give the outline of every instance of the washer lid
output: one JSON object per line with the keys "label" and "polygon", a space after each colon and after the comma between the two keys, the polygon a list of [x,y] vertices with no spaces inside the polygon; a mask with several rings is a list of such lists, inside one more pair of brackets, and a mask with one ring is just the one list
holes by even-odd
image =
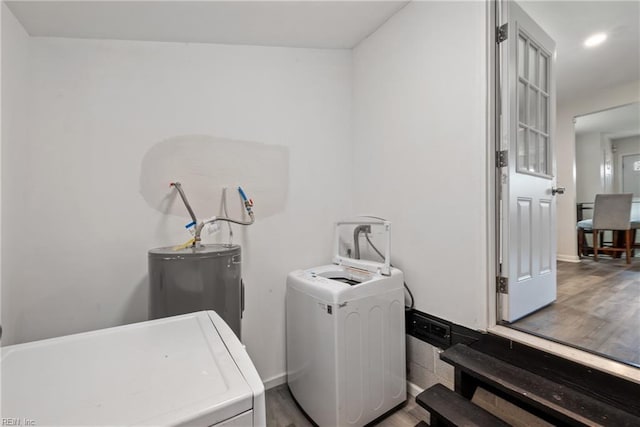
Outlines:
{"label": "washer lid", "polygon": [[335,228],[333,263],[387,276],[391,275],[390,234],[391,222],[375,217],[363,216],[355,219],[337,222]]}
{"label": "washer lid", "polygon": [[186,424],[212,425],[252,409],[252,392],[206,312],[201,312],[2,348],[2,416],[6,418],[30,419],[37,425],[177,425]]}

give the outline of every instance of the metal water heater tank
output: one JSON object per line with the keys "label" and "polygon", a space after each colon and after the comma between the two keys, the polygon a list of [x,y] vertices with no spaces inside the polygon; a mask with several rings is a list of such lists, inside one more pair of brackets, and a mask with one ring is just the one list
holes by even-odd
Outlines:
{"label": "metal water heater tank", "polygon": [[171,247],[156,248],[149,251],[148,260],[150,291],[149,318],[154,319],[204,310],[214,310],[230,327],[239,338],[241,334],[241,320],[244,303],[244,292],[241,277],[241,249],[239,245],[209,244],[198,247],[193,247],[177,250]]}

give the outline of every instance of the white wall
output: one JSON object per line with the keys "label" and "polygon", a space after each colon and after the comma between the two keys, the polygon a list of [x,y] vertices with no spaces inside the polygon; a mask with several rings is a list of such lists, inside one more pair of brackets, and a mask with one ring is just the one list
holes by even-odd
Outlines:
{"label": "white wall", "polygon": [[[10,295],[12,311],[7,316],[4,345],[144,320],[147,315],[147,249],[185,242],[187,214],[167,183],[180,178],[194,207],[200,207],[200,216],[218,214],[220,187],[231,186],[232,216],[241,214],[233,184],[242,184],[255,202],[257,223],[242,232],[237,226],[235,241],[243,245],[243,275],[247,289],[243,339],[264,381],[285,372],[284,311],[285,276],[289,271],[330,261],[333,222],[351,213],[351,51],[217,45],[32,38],[30,44],[28,139],[3,142],[3,248],[3,293]],[[149,201],[149,178],[142,166],[151,151],[175,143],[165,154],[153,191],[165,198]],[[274,174],[287,179],[263,188],[260,180]],[[248,150],[257,156],[239,164],[238,155]],[[287,174],[269,167],[289,162]],[[275,206],[271,198],[285,196]]]}
{"label": "white wall", "polygon": [[566,193],[557,199],[557,222],[558,260],[577,261],[576,224],[575,159],[575,140],[573,119],[577,116],[583,115],[638,101],[640,97],[640,80],[631,83],[602,90],[597,93],[579,94],[574,98],[558,105],[556,127],[556,141],[557,185],[566,187]]}
{"label": "white wall", "polygon": [[486,154],[487,88],[486,56],[487,52],[486,5],[482,2],[412,2],[399,12],[354,50],[354,198],[356,212],[382,216],[392,221],[392,262],[403,270],[416,299],[416,308],[474,329],[487,328],[487,268],[493,257],[487,253],[487,158]]}
{"label": "white wall", "polygon": [[[4,177],[4,164],[7,160],[12,158],[16,148],[25,143],[27,126],[26,107],[26,100],[28,65],[28,35],[9,9],[3,2],[1,6],[1,101],[1,141],[2,177],[0,193],[4,196],[13,182]],[[15,326],[17,308],[13,301],[15,287],[8,287],[2,286],[0,290],[1,300],[1,323],[4,330],[3,343],[10,341],[10,332]],[[0,232],[3,241],[7,229],[14,226],[6,221],[5,212],[11,208],[9,201],[4,199],[0,202],[1,210],[0,217],[2,226]],[[6,283],[3,279],[8,267],[2,262],[0,272],[0,284]],[[17,172],[20,179],[28,173],[27,169]],[[3,245],[6,249],[12,247]],[[18,198],[23,196],[17,193]],[[5,249],[3,253],[10,252]]]}
{"label": "white wall", "polygon": [[604,178],[603,174],[604,160],[604,156],[602,146],[602,135],[598,132],[583,133],[585,134],[576,135],[576,199],[578,203],[585,202],[593,202],[596,194],[604,192]]}

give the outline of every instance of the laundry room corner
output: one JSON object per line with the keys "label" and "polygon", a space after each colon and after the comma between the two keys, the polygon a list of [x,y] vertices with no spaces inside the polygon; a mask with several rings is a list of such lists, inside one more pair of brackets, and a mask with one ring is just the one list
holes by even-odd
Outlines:
{"label": "laundry room corner", "polygon": [[[0,125],[1,129],[0,164],[1,181],[0,194],[2,198],[0,204],[0,256],[5,253],[1,248],[5,248],[8,236],[15,228],[7,226],[6,213],[8,207],[5,198],[7,194],[14,194],[15,190],[9,185],[10,181],[6,178],[6,158],[19,149],[20,141],[24,140],[28,127],[26,112],[27,105],[24,94],[27,88],[29,36],[25,30],[8,8],[4,2],[1,5],[1,46],[0,50],[1,76],[1,114]],[[5,263],[0,261],[0,275],[1,323],[3,327],[3,333],[2,340],[3,344],[14,341],[16,305],[12,301],[12,290],[7,285]],[[20,176],[15,178],[23,179],[26,177],[26,170]]]}
{"label": "laundry room corner", "polygon": [[[3,231],[3,261],[3,346],[146,320],[148,315],[147,251],[151,248],[181,244],[188,239],[189,215],[169,183],[180,179],[199,216],[220,215],[221,190],[242,185],[255,202],[256,224],[249,229],[235,228],[234,241],[241,245],[246,298],[242,338],[263,380],[284,373],[284,277],[295,267],[329,261],[332,241],[332,223],[352,212],[350,167],[351,57],[349,50],[85,39],[29,36],[9,10],[7,16],[15,28],[3,28],[3,43],[12,43],[17,56],[2,79],[16,93],[3,92],[3,123],[15,113],[14,129],[3,127],[2,186]],[[176,144],[156,157],[172,167],[156,167],[153,182],[141,175],[146,153],[166,141]],[[229,191],[229,212],[234,217],[243,214],[238,197]],[[224,224],[218,234],[204,236],[204,242],[226,241],[228,232]],[[286,162],[273,163],[270,147],[276,148]],[[286,178],[269,182],[270,173],[281,173]],[[229,156],[241,156],[233,168]],[[326,173],[326,164],[332,165],[332,173]],[[4,31],[14,32],[14,42]]]}
{"label": "laundry room corner", "polygon": [[[170,41],[174,34],[147,40],[89,35],[94,25],[83,27],[81,37],[61,30],[50,36],[37,23],[38,7],[48,8],[49,24],[64,23],[74,13],[84,13],[88,23],[100,8],[121,7],[129,16],[137,10],[100,3],[91,13],[75,10],[73,4],[3,2],[2,187],[2,304],[3,346],[148,320],[149,308],[148,250],[181,245],[193,238],[185,228],[192,220],[172,183],[180,182],[199,218],[222,216],[225,188],[230,218],[243,217],[243,203],[234,190],[240,185],[253,199],[256,220],[248,229],[233,225],[233,238],[225,224],[202,237],[202,244],[233,242],[241,247],[245,303],[241,338],[267,388],[286,382],[285,293],[287,272],[331,262],[335,222],[361,213],[383,217],[392,222],[393,265],[402,270],[415,298],[415,307],[475,330],[486,328],[486,103],[486,6],[484,2],[411,2],[394,5],[367,5],[373,11],[365,29],[340,45],[327,34],[320,44],[278,46],[280,42],[238,39],[235,43]],[[446,368],[414,358],[436,354],[436,348],[413,342],[409,362],[414,364],[415,385],[451,380]],[[452,257],[454,241],[465,241],[464,269]],[[219,7],[212,2],[197,7]]]}

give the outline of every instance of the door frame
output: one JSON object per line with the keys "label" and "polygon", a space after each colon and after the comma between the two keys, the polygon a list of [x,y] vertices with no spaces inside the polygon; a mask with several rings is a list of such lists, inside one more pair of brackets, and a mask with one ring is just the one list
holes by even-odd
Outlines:
{"label": "door frame", "polygon": [[487,94],[486,98],[487,118],[486,146],[487,150],[486,178],[488,183],[486,204],[487,210],[487,241],[486,248],[488,256],[486,298],[487,313],[486,317],[487,333],[497,335],[547,352],[640,384],[640,369],[553,341],[520,331],[498,324],[498,312],[497,274],[500,261],[499,244],[500,240],[499,207],[499,171],[496,167],[498,140],[499,136],[496,131],[499,127],[499,121],[497,94],[500,89],[497,63],[498,59],[498,46],[496,42],[497,23],[503,10],[503,3],[510,0],[487,0],[487,42],[490,46],[487,50]]}

